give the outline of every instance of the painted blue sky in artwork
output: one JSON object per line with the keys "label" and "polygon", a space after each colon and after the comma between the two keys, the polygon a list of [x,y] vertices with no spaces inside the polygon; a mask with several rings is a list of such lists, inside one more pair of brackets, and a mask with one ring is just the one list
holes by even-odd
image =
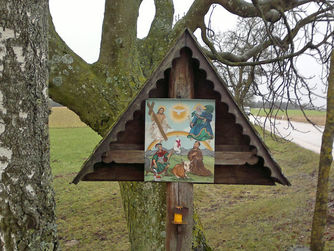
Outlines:
{"label": "painted blue sky in artwork", "polygon": [[[210,105],[214,107],[212,122],[210,124],[213,132],[215,135],[215,101],[207,99],[153,99],[149,99],[145,101],[150,103],[154,102],[155,104],[153,109],[155,113],[158,111],[159,107],[163,106],[165,109],[164,113],[166,117],[167,122],[171,129],[168,129],[167,133],[177,131],[190,132],[190,123],[192,119],[191,115],[195,107],[199,104],[203,106]],[[151,118],[148,114],[148,108],[146,103],[145,118],[145,151],[153,141],[150,133],[150,129],[152,122]],[[178,135],[181,142],[181,147],[188,149],[192,148],[195,141],[194,139],[191,140],[186,137],[186,135]],[[173,135],[168,137],[168,141],[162,141],[163,148],[169,149],[173,148],[176,140],[177,135]],[[214,140],[207,141],[214,151]],[[181,119],[176,117],[175,115],[180,115],[183,117]],[[200,148],[203,149],[205,148],[202,143]]]}

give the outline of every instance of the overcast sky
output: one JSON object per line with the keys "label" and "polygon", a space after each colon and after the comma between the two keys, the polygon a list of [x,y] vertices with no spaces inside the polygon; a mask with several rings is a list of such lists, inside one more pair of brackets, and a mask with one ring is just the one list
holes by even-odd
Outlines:
{"label": "overcast sky", "polygon": [[[50,0],[50,9],[57,32],[69,46],[74,51],[89,63],[95,62],[98,58],[101,36],[102,24],[104,12],[104,0]],[[144,0],[141,5],[137,26],[137,36],[141,38],[145,37],[148,32],[155,13],[154,3],[153,0]],[[212,20],[213,28],[222,31],[233,28],[236,22],[237,17],[229,13],[223,8],[219,6],[215,10]],[[174,1],[175,14],[173,18],[182,17],[187,11],[194,0],[183,0],[181,1]]]}
{"label": "overcast sky", "polygon": [[[58,33],[71,49],[89,63],[95,62],[98,58],[101,36],[105,0],[50,0],[50,9],[56,29]],[[153,0],[144,0],[141,5],[137,27],[137,35],[140,39],[146,36],[155,13]],[[235,28],[237,16],[227,12],[224,8],[217,6],[212,17],[212,28],[216,31],[226,31]],[[305,76],[319,76],[321,72],[320,66],[310,59],[306,57],[300,64]],[[194,0],[174,0],[175,17],[181,17],[185,14]],[[323,105],[326,100],[318,98],[315,102],[318,105]],[[324,88],[319,86],[316,93],[323,95]],[[319,78],[315,78],[311,83],[320,83]],[[195,32],[195,36],[199,37],[199,32]],[[207,14],[206,20],[209,18]]]}

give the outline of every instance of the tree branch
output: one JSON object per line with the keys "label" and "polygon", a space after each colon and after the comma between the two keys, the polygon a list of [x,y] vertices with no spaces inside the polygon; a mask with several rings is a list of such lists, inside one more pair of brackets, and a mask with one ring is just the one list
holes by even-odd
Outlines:
{"label": "tree branch", "polygon": [[152,72],[156,66],[161,60],[165,54],[170,45],[171,38],[170,33],[171,35],[173,21],[174,9],[173,0],[155,0],[155,5],[156,13],[151,25],[149,33],[147,37],[138,41],[137,49],[138,49],[141,68],[145,77],[149,77]]}
{"label": "tree branch", "polygon": [[148,38],[150,38],[158,34],[163,34],[167,35],[172,29],[174,10],[174,5],[172,0],[154,0],[155,6],[156,11],[155,16],[152,22],[148,36]]}
{"label": "tree branch", "polygon": [[176,23],[174,27],[174,34],[175,32],[178,34],[186,28],[190,29],[193,32],[198,28],[200,27],[203,19],[206,14],[211,6],[213,2],[213,0],[195,0],[185,16]]}
{"label": "tree branch", "polygon": [[106,0],[105,5],[105,11],[102,30],[103,29],[99,59],[98,62],[102,64],[116,67],[120,66],[122,68],[131,65],[131,61],[137,55],[128,50],[135,48],[137,32],[137,20],[139,13],[139,8],[142,0],[114,1],[110,0]]}
{"label": "tree branch", "polygon": [[325,238],[324,234],[326,230],[328,209],[328,192],[330,172],[331,167],[333,160],[332,152],[333,148],[334,132],[334,67],[334,49],[331,54],[330,70],[328,78],[327,104],[327,108],[326,121],[324,131],[322,137],[321,149],[320,156],[318,171],[318,177],[316,197],[315,207],[313,217],[311,237],[311,246],[312,250],[320,250],[324,249],[325,242]]}
{"label": "tree branch", "polygon": [[[80,119],[102,135],[106,132],[110,125],[116,119],[118,109],[114,109],[117,104],[113,100],[113,96],[117,95],[114,90],[110,89],[106,82],[107,77],[103,75],[96,65],[90,65],[73,52],[59,36],[55,30],[51,16],[49,16],[49,95],[53,100],[66,106],[80,116]],[[111,96],[108,92],[112,93]]]}
{"label": "tree branch", "polygon": [[230,12],[237,15],[241,17],[262,17],[261,13],[263,14],[263,18],[267,21],[272,22],[277,22],[281,17],[279,10],[284,12],[294,8],[314,1],[310,0],[292,0],[290,1],[286,0],[282,1],[278,0],[253,0],[254,4],[247,2],[243,0],[236,0],[232,1],[226,0],[216,0],[213,2],[220,5]]}
{"label": "tree branch", "polygon": [[[286,48],[290,44],[292,39],[296,37],[299,31],[308,24],[315,21],[320,15],[329,11],[333,8],[327,8],[312,14],[301,20],[297,23],[293,29],[289,30],[288,34],[282,39],[274,36],[274,41],[271,39],[266,40],[262,43],[252,48],[247,51],[242,55],[237,55],[230,52],[217,52],[213,45],[206,36],[206,29],[203,23],[201,27],[202,31],[202,39],[206,44],[210,48],[211,52],[207,51],[207,55],[213,60],[218,60],[225,64],[232,66],[251,65],[271,63],[277,61],[284,59],[293,57],[299,55],[308,49],[314,49],[316,46],[311,43],[307,43],[304,47],[297,52],[293,52],[289,54],[273,59],[260,61],[256,62],[247,62],[251,57],[255,56],[260,52],[273,45],[279,44],[282,48]],[[331,38],[328,35],[327,38]]]}

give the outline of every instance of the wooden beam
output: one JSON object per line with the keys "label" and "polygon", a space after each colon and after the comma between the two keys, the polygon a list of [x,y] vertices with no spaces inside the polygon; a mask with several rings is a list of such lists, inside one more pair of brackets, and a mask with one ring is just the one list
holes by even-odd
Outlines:
{"label": "wooden beam", "polygon": [[229,151],[244,152],[251,151],[251,149],[249,145],[215,145],[215,151],[226,151],[231,152]]}
{"label": "wooden beam", "polygon": [[244,152],[230,152],[224,151],[226,152],[215,152],[215,165],[243,165],[247,163],[253,165],[257,163],[259,159],[258,158],[252,151]]}
{"label": "wooden beam", "polygon": [[109,163],[113,162],[118,163],[138,163],[143,164],[144,162],[144,157],[145,155],[144,150],[110,150],[102,157],[102,161],[105,163]]}
{"label": "wooden beam", "polygon": [[94,172],[86,174],[82,179],[84,181],[144,181],[144,165],[142,164],[113,164],[97,163],[94,167]]}
{"label": "wooden beam", "polygon": [[[166,226],[166,251],[192,250],[193,212],[193,183],[168,183],[166,201],[167,205]],[[180,57],[174,60],[172,68],[169,77],[169,98],[186,98],[190,99],[194,98],[194,77],[192,65],[192,59],[190,53],[182,49],[180,52]],[[188,214],[184,216],[184,221],[188,224],[180,225],[176,225],[172,223],[174,209],[179,206],[188,208]]]}
{"label": "wooden beam", "polygon": [[214,184],[233,184],[238,185],[236,184],[243,185],[275,185],[275,180],[270,177],[270,169],[263,167],[263,168],[247,166],[228,166],[230,165],[225,166],[219,165],[221,166],[215,166],[215,171]]}
{"label": "wooden beam", "polygon": [[[270,176],[270,172],[268,168],[263,168],[247,166],[233,166],[229,165],[225,166],[221,165],[215,165],[215,173],[214,184],[231,184],[254,185],[275,185],[275,181]],[[119,164],[111,163],[107,164],[103,163],[95,164],[94,172],[85,175],[82,180],[85,181],[144,181],[144,164]]]}
{"label": "wooden beam", "polygon": [[[258,162],[258,157],[254,155],[253,151],[242,152],[228,151],[222,152],[215,152],[215,165],[243,165],[247,163],[253,165]],[[109,150],[102,158],[103,162],[108,163],[114,162],[117,163],[136,163],[140,164],[145,163],[144,154],[144,150]]]}
{"label": "wooden beam", "polygon": [[115,142],[111,142],[109,145],[110,150],[144,150],[144,145],[142,144],[143,145],[137,144],[123,144]]}

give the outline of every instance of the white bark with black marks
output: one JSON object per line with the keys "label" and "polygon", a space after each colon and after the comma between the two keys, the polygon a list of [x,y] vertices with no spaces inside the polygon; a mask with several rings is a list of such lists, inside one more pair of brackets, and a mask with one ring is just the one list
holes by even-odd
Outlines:
{"label": "white bark with black marks", "polygon": [[0,1],[0,137],[0,250],[56,250],[58,246],[56,233],[54,192],[51,186],[52,179],[49,161],[48,110],[48,97],[47,93],[48,71],[47,67],[48,43],[47,37],[48,23],[48,1],[18,0]]}

